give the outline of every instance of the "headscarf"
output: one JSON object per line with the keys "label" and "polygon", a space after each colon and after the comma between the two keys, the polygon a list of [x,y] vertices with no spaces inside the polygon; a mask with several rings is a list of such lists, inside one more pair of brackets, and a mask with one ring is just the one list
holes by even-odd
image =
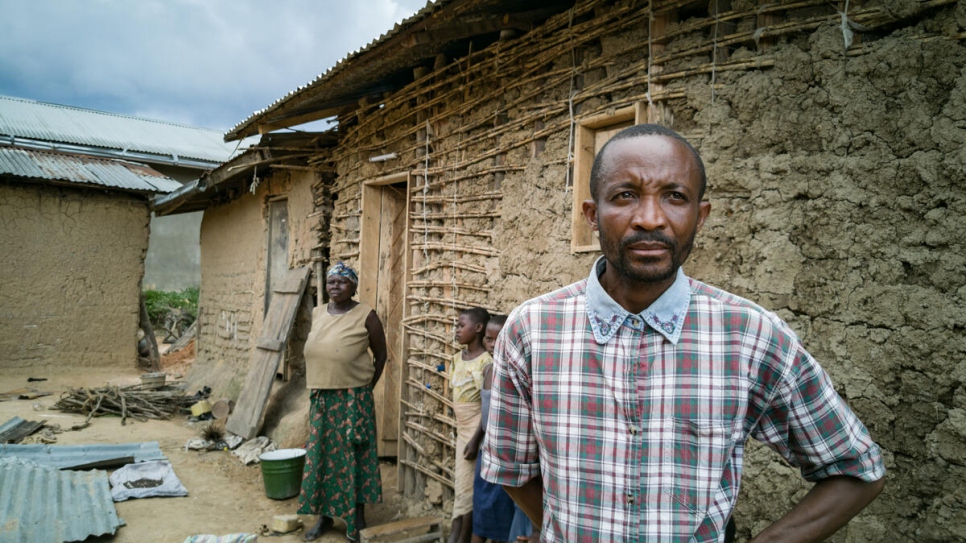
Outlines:
{"label": "headscarf", "polygon": [[348,279],[357,286],[359,281],[356,271],[352,268],[340,261],[331,267],[326,273],[326,277],[336,275],[344,277]]}

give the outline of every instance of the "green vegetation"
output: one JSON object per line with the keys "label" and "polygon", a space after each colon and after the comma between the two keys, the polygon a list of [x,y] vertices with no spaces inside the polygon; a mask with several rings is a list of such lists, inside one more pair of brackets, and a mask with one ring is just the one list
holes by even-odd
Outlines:
{"label": "green vegetation", "polygon": [[184,289],[179,292],[152,290],[144,290],[146,309],[159,340],[162,336],[161,330],[164,330],[166,339],[177,338],[197,319],[199,288],[192,287]]}

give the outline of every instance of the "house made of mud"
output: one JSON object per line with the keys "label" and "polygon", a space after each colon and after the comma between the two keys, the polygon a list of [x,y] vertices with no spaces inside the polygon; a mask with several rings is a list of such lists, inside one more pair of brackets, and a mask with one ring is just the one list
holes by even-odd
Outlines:
{"label": "house made of mud", "polygon": [[[439,0],[324,73],[239,124],[226,135],[229,141],[262,133],[262,144],[164,203],[159,212],[203,208],[201,322],[195,378],[217,383],[226,395],[238,394],[264,317],[271,274],[308,265],[318,273],[331,262],[343,261],[361,270],[360,298],[376,308],[389,333],[392,354],[380,394],[380,454],[396,456],[406,494],[444,499],[452,479],[454,428],[445,364],[456,351],[452,330],[458,310],[473,305],[506,314],[524,300],[581,279],[598,253],[594,234],[579,215],[594,153],[615,131],[635,123],[656,122],[672,127],[691,141],[706,161],[712,214],[685,269],[691,276],[750,298],[786,319],[832,376],[838,391],[865,421],[886,454],[889,481],[884,495],[836,537],[838,541],[951,541],[966,531],[966,374],[963,369],[966,286],[964,145],[966,141],[966,7],[952,0],[796,1],[560,1]],[[767,449],[749,447],[738,510],[739,536],[747,536],[782,514],[806,489],[797,473]],[[296,444],[303,433],[307,406],[296,379],[278,386],[265,418],[266,431]],[[304,307],[285,357],[296,376],[309,307]],[[326,133],[285,133],[285,129],[328,117],[334,124]]]}

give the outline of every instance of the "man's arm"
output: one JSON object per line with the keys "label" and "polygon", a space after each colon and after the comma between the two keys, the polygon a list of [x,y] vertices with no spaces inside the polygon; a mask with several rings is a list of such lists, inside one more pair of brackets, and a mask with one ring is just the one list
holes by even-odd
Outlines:
{"label": "man's arm", "polygon": [[883,489],[885,482],[884,478],[870,482],[849,476],[834,476],[821,480],[815,484],[805,497],[784,516],[752,539],[750,543],[780,542],[785,543],[822,542],[838,530],[876,498]]}
{"label": "man's arm", "polygon": [[543,485],[542,478],[540,475],[529,480],[520,487],[503,486],[504,489],[513,500],[524,512],[529,518],[533,524],[535,532],[539,533],[542,527],[543,507]]}

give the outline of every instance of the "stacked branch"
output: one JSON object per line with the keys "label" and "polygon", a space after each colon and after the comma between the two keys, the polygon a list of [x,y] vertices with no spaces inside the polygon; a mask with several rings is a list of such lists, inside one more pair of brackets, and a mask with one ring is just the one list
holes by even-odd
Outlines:
{"label": "stacked branch", "polygon": [[112,415],[120,416],[123,426],[129,417],[144,423],[147,419],[163,420],[171,417],[184,407],[188,407],[196,400],[181,391],[144,390],[139,386],[122,387],[114,386],[106,386],[99,388],[83,388],[71,389],[63,393],[53,408],[64,412],[86,414],[88,423],[93,416]]}

